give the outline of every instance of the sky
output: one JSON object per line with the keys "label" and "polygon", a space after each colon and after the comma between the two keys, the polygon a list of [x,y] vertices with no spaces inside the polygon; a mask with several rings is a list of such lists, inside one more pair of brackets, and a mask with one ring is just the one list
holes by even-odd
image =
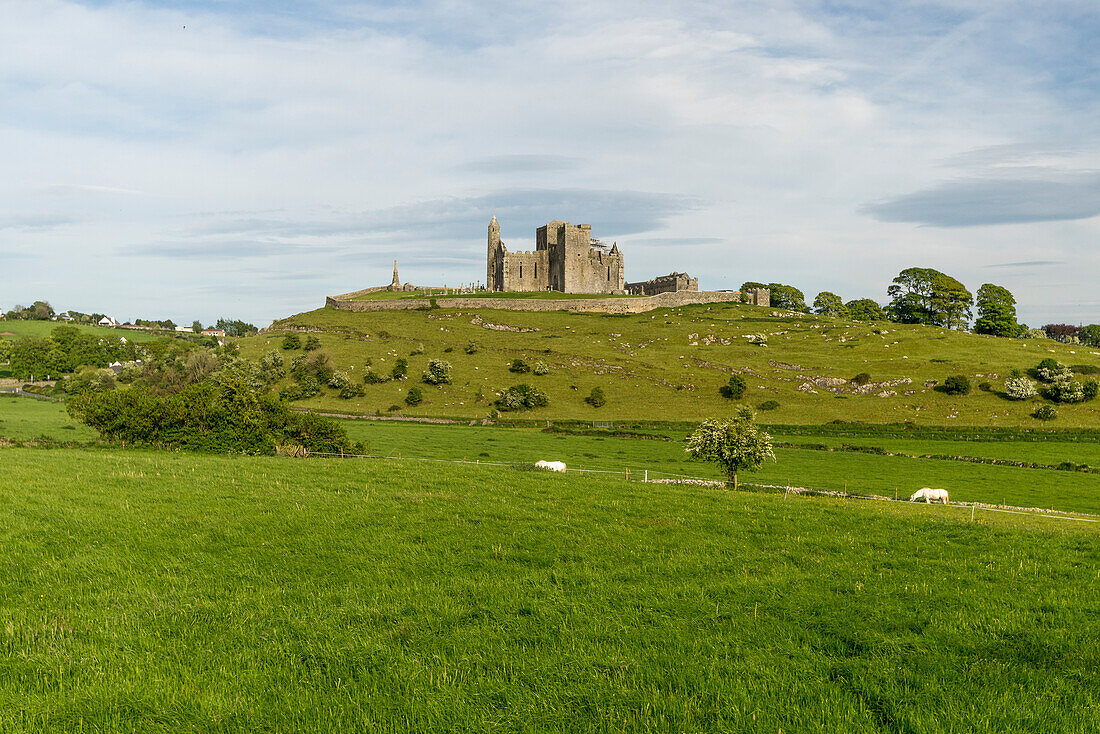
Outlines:
{"label": "sky", "polygon": [[725,2],[516,1],[154,0],[0,0],[0,308],[47,299],[57,308],[187,323],[237,317],[264,327],[276,318],[322,306],[325,296],[389,282],[395,258],[404,282],[453,285],[484,280],[486,226],[496,214],[509,250],[533,250],[535,227],[555,219],[591,224],[594,235],[623,249],[628,282],[686,270],[706,289],[735,289],[746,280],[793,284],[811,300],[821,290],[885,303],[888,283],[905,267],[931,267],[953,275],[974,291],[987,282],[1013,291],[1022,322],[1100,323],[1100,6],[1094,1],[729,0]]}

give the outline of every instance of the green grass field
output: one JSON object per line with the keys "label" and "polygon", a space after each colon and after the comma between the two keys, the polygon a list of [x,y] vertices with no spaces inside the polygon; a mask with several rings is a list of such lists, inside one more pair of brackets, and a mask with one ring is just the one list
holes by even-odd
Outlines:
{"label": "green grass field", "polygon": [[104,337],[125,337],[128,341],[141,342],[150,341],[170,333],[168,332],[151,332],[139,330],[110,328],[81,324],[73,324],[65,322],[41,321],[0,320],[0,338],[12,340],[25,336],[46,337],[56,328],[60,326],[71,326],[84,333],[92,334]]}
{"label": "green grass field", "polygon": [[[775,463],[768,462],[760,471],[740,476],[746,482],[905,497],[924,485],[948,487],[953,500],[1049,508],[1064,511],[1100,513],[1100,474],[985,465],[965,462],[779,447]],[[549,433],[533,428],[478,427],[361,420],[342,420],[351,439],[365,442],[371,455],[400,457],[406,461],[435,460],[531,464],[540,459],[563,460],[574,470],[584,469],[598,476],[661,479],[688,477],[721,479],[715,466],[690,459],[683,450],[683,431],[655,432],[668,440]],[[1048,440],[1042,443],[1018,441],[969,442],[870,438],[844,439],[775,434],[776,440],[800,444],[865,444],[905,453],[1011,458],[1053,464],[1065,461],[1097,465],[1098,443]],[[20,398],[0,398],[0,436],[19,441],[48,440],[66,443],[95,441],[95,432],[69,418],[63,404]],[[446,472],[449,463],[438,467]]]}
{"label": "green grass field", "polygon": [[5,732],[136,731],[425,731],[1094,732],[1100,699],[1100,557],[1093,525],[991,513],[974,524],[961,508],[776,496],[489,468],[339,460],[214,457],[162,452],[0,449],[0,541],[4,550],[0,599],[0,730]]}
{"label": "green grass field", "polygon": [[73,419],[69,416],[63,403],[43,401],[22,397],[0,397],[0,436],[18,441],[28,441],[44,437],[50,440],[60,442],[87,442],[95,440],[98,435],[96,431]]}
{"label": "green grass field", "polygon": [[[997,394],[1011,369],[1028,369],[1050,355],[1067,364],[1100,370],[1100,351],[1043,340],[1000,339],[922,326],[841,322],[810,315],[784,316],[771,309],[735,304],[713,304],[623,316],[483,310],[443,310],[361,313],[321,309],[280,320],[267,332],[241,341],[243,354],[253,358],[279,348],[284,328],[310,329],[354,381],[361,381],[368,359],[374,371],[386,375],[398,358],[408,359],[410,380],[365,386],[366,397],[340,400],[332,389],[302,404],[307,407],[359,414],[386,412],[394,405],[412,416],[486,417],[499,390],[524,381],[539,387],[549,395],[550,406],[525,413],[525,417],[591,420],[665,419],[694,421],[731,412],[733,404],[717,394],[734,369],[744,373],[749,389],[742,402],[755,406],[774,399],[780,406],[762,416],[768,422],[787,424],[823,424],[835,420],[932,425],[983,426],[1043,425],[1030,416],[1041,401],[1010,402]],[[402,399],[434,357],[453,363],[453,383],[439,388],[425,386],[425,403],[408,409]],[[1100,400],[1061,407],[1053,426],[1100,427]],[[878,386],[870,395],[853,394],[849,385],[837,396],[816,382],[822,378],[849,378],[866,371]],[[961,373],[969,376],[975,389],[967,396],[948,396],[925,384]],[[511,373],[508,367],[515,358],[544,362],[552,371],[544,377]],[[608,404],[596,410],[583,401],[595,386],[607,392]],[[745,337],[752,334],[768,335],[768,347],[752,346]],[[464,353],[471,341],[481,346],[475,354]],[[991,392],[976,389],[983,380],[991,382]],[[492,327],[526,328],[526,332],[502,331]],[[301,352],[281,352],[289,359]]]}

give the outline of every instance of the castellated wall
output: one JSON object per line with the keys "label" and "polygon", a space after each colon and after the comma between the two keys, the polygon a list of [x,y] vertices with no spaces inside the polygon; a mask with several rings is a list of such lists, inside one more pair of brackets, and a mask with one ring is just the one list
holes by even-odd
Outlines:
{"label": "castellated wall", "polygon": [[567,272],[566,293],[625,293],[623,256],[619,253],[611,254],[585,246],[585,251],[572,255],[568,254],[565,256],[575,261],[566,264]]}
{"label": "castellated wall", "polygon": [[559,311],[582,313],[634,314],[662,308],[670,308],[687,305],[717,303],[741,303],[741,294],[736,291],[681,291],[664,293],[653,296],[568,299],[557,300],[536,299],[483,298],[471,297],[465,298],[439,297],[432,299],[369,300],[362,301],[346,300],[356,294],[346,294],[326,298],[326,307],[353,312],[370,312],[396,310],[413,310],[430,308],[433,300],[439,308],[460,310],[491,309],[546,312]]}
{"label": "castellated wall", "polygon": [[549,253],[545,250],[537,250],[532,252],[525,251],[515,252],[508,252],[499,262],[503,272],[503,291],[541,291],[546,290],[549,276]]}

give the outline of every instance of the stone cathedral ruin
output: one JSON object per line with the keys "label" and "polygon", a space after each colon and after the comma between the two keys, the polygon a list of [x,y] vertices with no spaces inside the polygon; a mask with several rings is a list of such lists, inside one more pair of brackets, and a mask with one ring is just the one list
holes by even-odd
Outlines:
{"label": "stone cathedral ruin", "polygon": [[674,273],[647,281],[627,283],[624,276],[624,257],[615,242],[610,247],[591,236],[591,225],[554,220],[536,230],[536,246],[534,251],[509,251],[501,239],[499,223],[494,215],[488,226],[486,285],[488,291],[508,292],[555,291],[565,293],[623,295],[654,295],[667,292],[698,291],[698,281],[684,273]]}

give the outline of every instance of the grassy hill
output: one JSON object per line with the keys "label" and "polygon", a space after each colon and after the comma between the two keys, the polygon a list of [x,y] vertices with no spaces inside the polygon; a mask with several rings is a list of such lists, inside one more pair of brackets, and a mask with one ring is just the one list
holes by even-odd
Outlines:
{"label": "grassy hill", "polygon": [[57,321],[0,320],[0,338],[9,340],[13,340],[25,336],[48,337],[54,329],[60,326],[70,326],[77,329],[81,332],[103,337],[125,337],[128,341],[141,342],[150,341],[174,332],[154,332],[132,329],[121,329]]}
{"label": "grassy hill", "polygon": [[6,480],[0,484],[0,543],[5,548],[0,598],[0,728],[5,732],[74,731],[616,731],[1075,732],[1093,729],[1100,687],[1096,530],[1092,525],[994,514],[974,524],[958,508],[731,493],[705,487],[648,485],[510,469],[382,462],[232,457],[102,449],[57,451],[1,448]]}
{"label": "grassy hill", "polygon": [[[305,330],[318,337],[341,369],[360,382],[369,359],[375,372],[387,374],[398,357],[408,359],[410,380],[365,386],[366,396],[342,401],[332,390],[302,403],[306,407],[360,414],[386,412],[398,404],[402,413],[419,416],[486,417],[498,390],[525,381],[549,394],[550,406],[523,413],[522,417],[593,420],[690,420],[728,413],[732,404],[717,393],[735,371],[745,375],[749,388],[743,402],[755,406],[774,400],[780,406],[760,416],[765,423],[818,424],[835,420],[946,425],[1041,425],[1030,416],[1040,401],[1011,402],[998,395],[1011,368],[1030,369],[1046,356],[1089,370],[1100,370],[1100,350],[1042,340],[1000,339],[930,327],[845,321],[737,304],[693,306],[625,316],[485,310],[429,310],[359,313],[320,309],[283,319],[261,334],[242,341],[243,353],[254,358],[274,349],[289,359],[302,352],[281,352],[281,337],[290,330]],[[407,408],[402,399],[433,357],[453,363],[453,383],[439,388],[421,385],[427,400],[417,408]],[[1100,400],[1077,405],[1059,406],[1054,426],[1100,426]],[[931,383],[955,374],[967,374],[976,388],[968,396],[952,397],[935,390]],[[550,366],[550,375],[509,373],[509,364],[517,358]],[[830,385],[866,372],[872,377],[866,394],[857,394],[851,384]],[[583,401],[595,386],[605,390],[609,403],[597,410]],[[767,335],[767,347],[753,345],[747,335]],[[984,380],[992,384],[989,392],[977,388]],[[479,346],[474,354],[465,353],[471,342]]]}

